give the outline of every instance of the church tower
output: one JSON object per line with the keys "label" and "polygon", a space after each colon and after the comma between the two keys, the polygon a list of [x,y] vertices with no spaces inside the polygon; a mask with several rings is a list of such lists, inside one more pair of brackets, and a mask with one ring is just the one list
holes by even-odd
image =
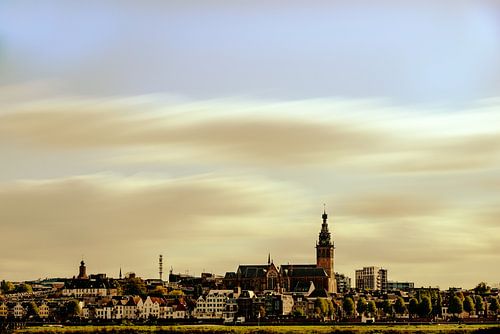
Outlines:
{"label": "church tower", "polygon": [[87,279],[88,277],[86,273],[86,267],[84,261],[82,260],[80,264],[79,270],[79,274],[77,278],[80,279]]}
{"label": "church tower", "polygon": [[317,266],[324,269],[328,276],[328,292],[336,292],[336,285],[334,267],[334,245],[331,239],[331,234],[328,228],[328,217],[325,207],[322,217],[322,224],[318,242],[316,245],[317,261]]}

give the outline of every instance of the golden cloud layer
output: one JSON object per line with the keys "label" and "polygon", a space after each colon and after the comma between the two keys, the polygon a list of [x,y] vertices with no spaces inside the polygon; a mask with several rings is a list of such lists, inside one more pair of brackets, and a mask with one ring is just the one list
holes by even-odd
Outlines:
{"label": "golden cloud layer", "polygon": [[[78,260],[82,253],[95,261],[96,270],[104,271],[123,263],[146,275],[154,274],[156,253],[165,251],[172,264],[191,266],[199,270],[212,262],[215,271],[234,270],[237,263],[258,262],[271,250],[277,262],[314,262],[314,244],[320,224],[318,208],[327,201],[337,246],[337,269],[351,275],[355,268],[364,265],[389,266],[391,278],[415,280],[425,285],[446,282],[446,274],[464,261],[485,272],[476,279],[487,280],[500,274],[491,270],[491,255],[498,251],[496,196],[500,177],[500,103],[494,100],[460,112],[408,110],[401,106],[388,106],[379,101],[360,102],[315,100],[290,103],[245,102],[241,101],[164,102],[147,96],[133,99],[92,100],[81,98],[60,98],[48,100],[0,100],[0,153],[3,159],[0,169],[0,217],[3,241],[0,245],[0,272],[7,276],[25,279],[27,275],[51,275],[44,269],[47,261],[54,258],[53,270],[69,276],[68,264]],[[473,278],[464,274],[449,284],[474,285]],[[436,282],[421,273],[432,269],[441,281]]]}

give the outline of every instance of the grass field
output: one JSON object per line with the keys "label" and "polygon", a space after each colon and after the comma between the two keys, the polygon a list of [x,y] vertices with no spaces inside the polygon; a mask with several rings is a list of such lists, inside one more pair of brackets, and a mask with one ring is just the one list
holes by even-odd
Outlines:
{"label": "grass field", "polygon": [[81,334],[85,333],[106,334],[149,334],[192,333],[221,334],[225,333],[244,334],[290,334],[309,333],[324,334],[328,333],[349,334],[388,334],[411,333],[432,334],[436,333],[445,334],[485,333],[490,334],[500,333],[500,325],[461,325],[447,324],[445,325],[408,325],[380,326],[376,325],[358,326],[262,326],[242,326],[232,327],[216,325],[193,325],[171,326],[98,326],[64,327],[60,328],[52,327],[32,327],[16,331],[17,334]]}

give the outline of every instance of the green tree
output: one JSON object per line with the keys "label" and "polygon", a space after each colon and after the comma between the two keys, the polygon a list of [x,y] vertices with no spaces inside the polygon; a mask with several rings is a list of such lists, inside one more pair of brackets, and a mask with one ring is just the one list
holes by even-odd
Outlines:
{"label": "green tree", "polygon": [[303,317],[305,316],[305,312],[303,308],[299,307],[297,307],[297,309],[296,307],[292,313],[293,316],[296,317]]}
{"label": "green tree", "polygon": [[348,318],[354,315],[355,309],[355,305],[353,299],[350,297],[346,297],[343,301],[343,310]]}
{"label": "green tree", "polygon": [[402,315],[406,313],[407,309],[403,298],[402,297],[398,297],[394,305],[395,312],[400,315]]}
{"label": "green tree", "polygon": [[417,314],[419,310],[419,304],[417,299],[415,298],[411,298],[413,299],[410,299],[408,307],[408,311],[411,317]]}
{"label": "green tree", "polygon": [[492,297],[490,301],[490,304],[489,309],[492,313],[497,314],[499,309],[500,309],[500,304],[498,299],[494,297]]}
{"label": "green tree", "polygon": [[57,315],[63,319],[66,319],[74,317],[80,314],[81,310],[78,300],[71,300],[64,303],[65,304],[60,304],[58,310]]}
{"label": "green tree", "polygon": [[20,293],[30,293],[32,292],[32,288],[31,285],[25,283],[21,283],[15,288],[15,292]]}
{"label": "green tree", "polygon": [[314,305],[316,314],[317,314],[321,317],[326,317],[329,311],[328,306],[327,300],[324,298],[317,298]]}
{"label": "green tree", "polygon": [[371,316],[375,316],[376,314],[377,309],[376,304],[374,300],[369,300],[366,306],[366,310]]}
{"label": "green tree", "polygon": [[33,317],[37,317],[39,314],[39,309],[37,305],[34,301],[31,301],[27,306],[27,313],[28,317],[33,316]]}
{"label": "green tree", "polygon": [[164,287],[160,286],[156,286],[156,287],[148,292],[148,295],[154,297],[162,297],[164,296],[166,291]]}
{"label": "green tree", "polygon": [[147,290],[146,286],[144,282],[141,278],[135,277],[137,278],[130,278],[126,279],[124,284],[122,287],[124,295],[136,295],[145,296],[147,291]]}
{"label": "green tree", "polygon": [[463,303],[461,299],[458,295],[454,295],[450,300],[449,302],[448,309],[448,313],[450,313],[456,315],[460,315],[463,311]]}
{"label": "green tree", "polygon": [[0,284],[0,289],[4,292],[2,293],[7,294],[13,292],[15,289],[15,287],[13,283],[8,281],[2,280],[2,281]]}
{"label": "green tree", "polygon": [[438,290],[433,303],[433,314],[434,316],[438,316],[442,315],[442,299],[441,295]]}
{"label": "green tree", "polygon": [[476,310],[478,313],[479,314],[483,313],[485,310],[484,302],[482,297],[478,295],[476,295],[475,294],[474,299]]}
{"label": "green tree", "polygon": [[464,301],[463,304],[464,311],[466,311],[469,315],[470,316],[472,312],[476,311],[475,310],[475,307],[474,302],[471,296],[467,296]]}
{"label": "green tree", "polygon": [[418,312],[421,317],[426,317],[430,315],[432,311],[432,303],[430,297],[426,296],[424,296],[419,304],[418,308],[419,312]]}
{"label": "green tree", "polygon": [[71,300],[65,304],[66,312],[67,316],[70,317],[74,317],[79,315],[81,311],[80,305],[78,301],[79,300]]}
{"label": "green tree", "polygon": [[184,292],[181,290],[172,290],[172,291],[168,293],[168,296],[172,297],[176,297],[176,298],[184,296]]}
{"label": "green tree", "polygon": [[384,313],[388,316],[390,316],[392,315],[394,310],[393,309],[393,305],[390,300],[386,299],[385,299],[382,304],[382,309]]}
{"label": "green tree", "polygon": [[327,301],[328,311],[328,317],[331,319],[333,319],[335,314],[335,304],[331,301],[333,300],[328,299]]}
{"label": "green tree", "polygon": [[474,289],[475,293],[480,295],[484,295],[490,293],[491,288],[484,282],[480,282]]}
{"label": "green tree", "polygon": [[360,316],[361,315],[366,311],[367,304],[365,298],[362,297],[358,299],[356,306],[356,310]]}
{"label": "green tree", "polygon": [[462,302],[466,299],[465,298],[462,292],[458,291],[460,292],[456,292],[455,295],[459,297],[461,299],[462,303],[464,303]]}

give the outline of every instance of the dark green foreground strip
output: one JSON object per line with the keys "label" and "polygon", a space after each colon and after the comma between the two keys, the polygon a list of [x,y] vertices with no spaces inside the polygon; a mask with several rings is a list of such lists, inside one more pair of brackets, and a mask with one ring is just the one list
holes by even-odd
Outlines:
{"label": "dark green foreground strip", "polygon": [[208,325],[184,325],[182,326],[93,326],[71,327],[34,327],[22,329],[15,332],[17,334],[82,334],[86,333],[103,334],[165,334],[186,333],[225,334],[223,333],[246,334],[288,334],[311,333],[324,334],[328,333],[349,334],[398,334],[402,333],[433,334],[467,334],[471,333],[484,334],[500,334],[500,325],[406,325],[384,326],[259,326],[232,326],[234,327],[216,325],[212,326]]}

